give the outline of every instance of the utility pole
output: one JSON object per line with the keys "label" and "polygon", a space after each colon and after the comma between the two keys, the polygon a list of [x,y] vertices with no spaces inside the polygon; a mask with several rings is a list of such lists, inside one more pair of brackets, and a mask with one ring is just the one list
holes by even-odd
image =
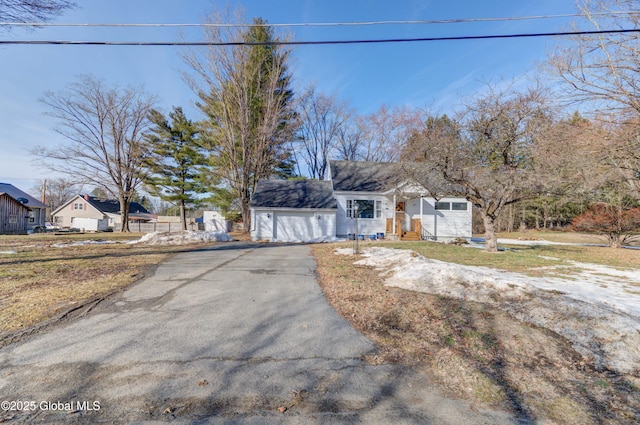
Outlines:
{"label": "utility pole", "polygon": [[41,197],[41,202],[46,205],[46,189],[47,181],[45,178],[43,181]]}

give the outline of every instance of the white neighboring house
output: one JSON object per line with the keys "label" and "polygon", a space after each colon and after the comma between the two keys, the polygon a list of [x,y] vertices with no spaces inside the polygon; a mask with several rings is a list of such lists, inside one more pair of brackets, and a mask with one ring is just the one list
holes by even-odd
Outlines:
{"label": "white neighboring house", "polygon": [[399,164],[349,161],[330,161],[329,180],[321,181],[310,180],[302,181],[264,180],[259,182],[252,200],[252,226],[251,235],[253,240],[292,241],[310,241],[335,237],[344,238],[351,234],[367,238],[383,236],[387,238],[406,240],[433,240],[453,238],[471,239],[472,235],[472,204],[464,198],[448,196],[444,193],[436,199]]}
{"label": "white neighboring house", "polygon": [[[121,223],[120,208],[120,204],[118,200],[103,199],[85,194],[76,196],[60,206],[52,213],[53,219],[53,224],[62,228],[69,228],[74,227],[74,219],[91,219],[108,220],[107,227],[118,227]],[[136,221],[147,222],[156,218],[137,202],[131,202],[129,208],[129,217],[130,221]],[[79,222],[84,222],[81,220],[75,220]]]}
{"label": "white neighboring house", "polygon": [[334,239],[336,232],[336,201],[332,194],[331,182],[327,181],[307,180],[294,181],[278,180],[262,180],[258,183],[251,202],[251,240],[265,240],[283,242],[303,242]]}

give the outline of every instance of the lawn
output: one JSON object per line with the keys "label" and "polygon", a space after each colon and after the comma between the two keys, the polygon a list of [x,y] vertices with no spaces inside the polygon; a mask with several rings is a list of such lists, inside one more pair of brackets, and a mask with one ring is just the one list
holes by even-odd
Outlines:
{"label": "lawn", "polygon": [[[48,319],[53,318],[76,306],[119,290],[143,277],[148,270],[162,261],[172,253],[187,250],[192,246],[149,246],[125,242],[140,238],[141,234],[102,233],[98,234],[75,234],[63,235],[43,234],[23,236],[0,236],[0,343],[14,332],[24,330]],[[107,241],[112,243],[72,245],[79,242],[88,241]]]}
{"label": "lawn", "polygon": [[[566,339],[549,330],[518,321],[502,310],[485,304],[385,286],[380,272],[369,267],[353,265],[354,255],[334,255],[337,247],[352,247],[350,243],[314,245],[313,250],[318,262],[318,274],[323,291],[339,313],[379,346],[379,351],[368,359],[374,363],[399,362],[420,367],[430,376],[431,384],[439,386],[453,396],[471,400],[480,406],[488,405],[509,409],[530,420],[561,424],[635,424],[640,422],[640,376],[598,368],[587,358],[578,353]],[[413,250],[429,258],[473,266],[482,266],[540,276],[539,268],[556,265],[565,260],[595,263],[622,268],[640,268],[638,251],[561,245],[509,246],[510,250],[491,255],[479,249],[434,243],[416,242],[364,242],[361,247],[378,245]]]}

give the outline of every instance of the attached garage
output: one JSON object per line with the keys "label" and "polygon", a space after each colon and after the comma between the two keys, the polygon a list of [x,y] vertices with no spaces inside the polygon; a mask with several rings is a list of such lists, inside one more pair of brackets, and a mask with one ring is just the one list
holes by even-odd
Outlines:
{"label": "attached garage", "polygon": [[327,181],[305,180],[299,181],[264,180],[259,182],[251,202],[252,216],[252,225],[251,234],[252,240],[265,240],[283,242],[304,242],[335,239],[337,203],[333,197],[331,182]]}

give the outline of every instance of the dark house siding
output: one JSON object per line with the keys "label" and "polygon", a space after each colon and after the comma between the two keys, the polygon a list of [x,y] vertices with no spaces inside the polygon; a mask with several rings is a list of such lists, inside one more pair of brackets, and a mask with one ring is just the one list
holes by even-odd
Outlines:
{"label": "dark house siding", "polygon": [[23,234],[27,234],[29,215],[29,209],[6,193],[0,193],[0,234],[8,235]]}

